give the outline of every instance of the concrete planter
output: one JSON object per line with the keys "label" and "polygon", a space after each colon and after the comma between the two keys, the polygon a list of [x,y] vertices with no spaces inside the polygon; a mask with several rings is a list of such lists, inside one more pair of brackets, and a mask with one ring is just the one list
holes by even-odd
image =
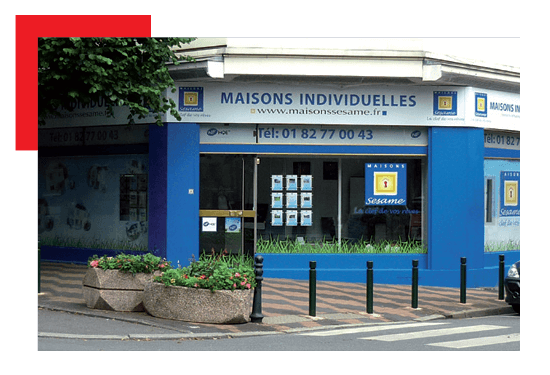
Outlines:
{"label": "concrete planter", "polygon": [[253,290],[218,290],[213,292],[207,289],[199,289],[174,286],[166,286],[161,283],[154,282],[146,285],[143,298],[145,310],[151,315],[161,318],[179,320],[190,322],[222,324],[226,323],[242,323],[249,322],[252,306]]}
{"label": "concrete planter", "polygon": [[88,308],[119,311],[144,311],[143,300],[143,293],[145,285],[151,282],[155,274],[150,274],[138,273],[134,275],[116,270],[103,270],[99,268],[89,268],[83,279],[83,295]]}

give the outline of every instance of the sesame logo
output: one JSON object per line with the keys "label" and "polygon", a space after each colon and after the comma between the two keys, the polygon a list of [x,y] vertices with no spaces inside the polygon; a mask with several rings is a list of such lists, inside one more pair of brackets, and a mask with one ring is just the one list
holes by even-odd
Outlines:
{"label": "sesame logo", "polygon": [[433,104],[433,114],[440,116],[457,116],[457,91],[434,91]]}
{"label": "sesame logo", "polygon": [[201,87],[179,87],[179,111],[190,112],[203,112],[204,108],[204,97],[203,99],[204,89]]}

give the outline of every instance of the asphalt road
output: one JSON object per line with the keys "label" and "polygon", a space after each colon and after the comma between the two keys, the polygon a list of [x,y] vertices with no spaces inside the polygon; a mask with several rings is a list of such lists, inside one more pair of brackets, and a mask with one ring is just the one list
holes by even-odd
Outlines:
{"label": "asphalt road", "polygon": [[[377,323],[334,329],[305,329],[252,336],[238,336],[230,338],[161,339],[106,339],[58,338],[38,337],[38,351],[279,351],[520,351],[520,316],[515,314],[466,319],[446,319],[422,322]],[[130,323],[49,311],[44,311],[39,314],[39,331],[46,332],[45,326],[54,329],[73,324],[70,332],[92,335],[97,324],[108,325],[113,336],[127,334],[162,334],[173,333],[159,328]]]}

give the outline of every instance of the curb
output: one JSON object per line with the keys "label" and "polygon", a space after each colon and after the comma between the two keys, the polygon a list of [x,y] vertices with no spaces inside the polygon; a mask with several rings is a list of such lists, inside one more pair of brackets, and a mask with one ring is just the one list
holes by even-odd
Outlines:
{"label": "curb", "polygon": [[76,339],[93,340],[142,340],[146,341],[159,340],[198,339],[203,338],[203,339],[226,338],[238,337],[255,336],[268,335],[283,334],[283,332],[271,331],[266,331],[264,332],[242,332],[236,333],[218,332],[206,333],[156,334],[139,334],[117,335],[96,335],[74,334],[53,333],[47,332],[38,332],[38,338]]}
{"label": "curb", "polygon": [[481,309],[471,310],[466,310],[450,314],[445,314],[445,318],[455,319],[459,319],[479,317],[495,315],[501,315],[505,314],[514,313],[514,309],[510,306],[502,307]]}

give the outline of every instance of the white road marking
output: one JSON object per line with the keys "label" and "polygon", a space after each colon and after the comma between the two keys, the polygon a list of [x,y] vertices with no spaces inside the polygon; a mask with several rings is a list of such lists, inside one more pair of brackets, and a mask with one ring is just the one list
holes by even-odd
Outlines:
{"label": "white road marking", "polygon": [[443,323],[440,322],[436,323],[417,323],[395,324],[390,325],[370,326],[353,328],[343,329],[339,329],[327,331],[320,331],[304,333],[299,335],[314,336],[333,336],[337,335],[350,334],[371,332],[375,332],[385,330],[420,327],[439,325],[449,323]]}
{"label": "white road marking", "polygon": [[477,332],[500,329],[509,328],[509,327],[486,325],[477,325],[473,326],[463,327],[440,329],[414,332],[403,333],[399,334],[375,336],[371,337],[363,337],[359,339],[385,341],[390,342],[395,341],[415,339],[433,337],[443,336],[447,335],[473,332]]}
{"label": "white road marking", "polygon": [[520,341],[520,333],[513,333],[511,334],[498,336],[459,340],[428,344],[427,345],[458,349],[499,344],[515,342]]}

